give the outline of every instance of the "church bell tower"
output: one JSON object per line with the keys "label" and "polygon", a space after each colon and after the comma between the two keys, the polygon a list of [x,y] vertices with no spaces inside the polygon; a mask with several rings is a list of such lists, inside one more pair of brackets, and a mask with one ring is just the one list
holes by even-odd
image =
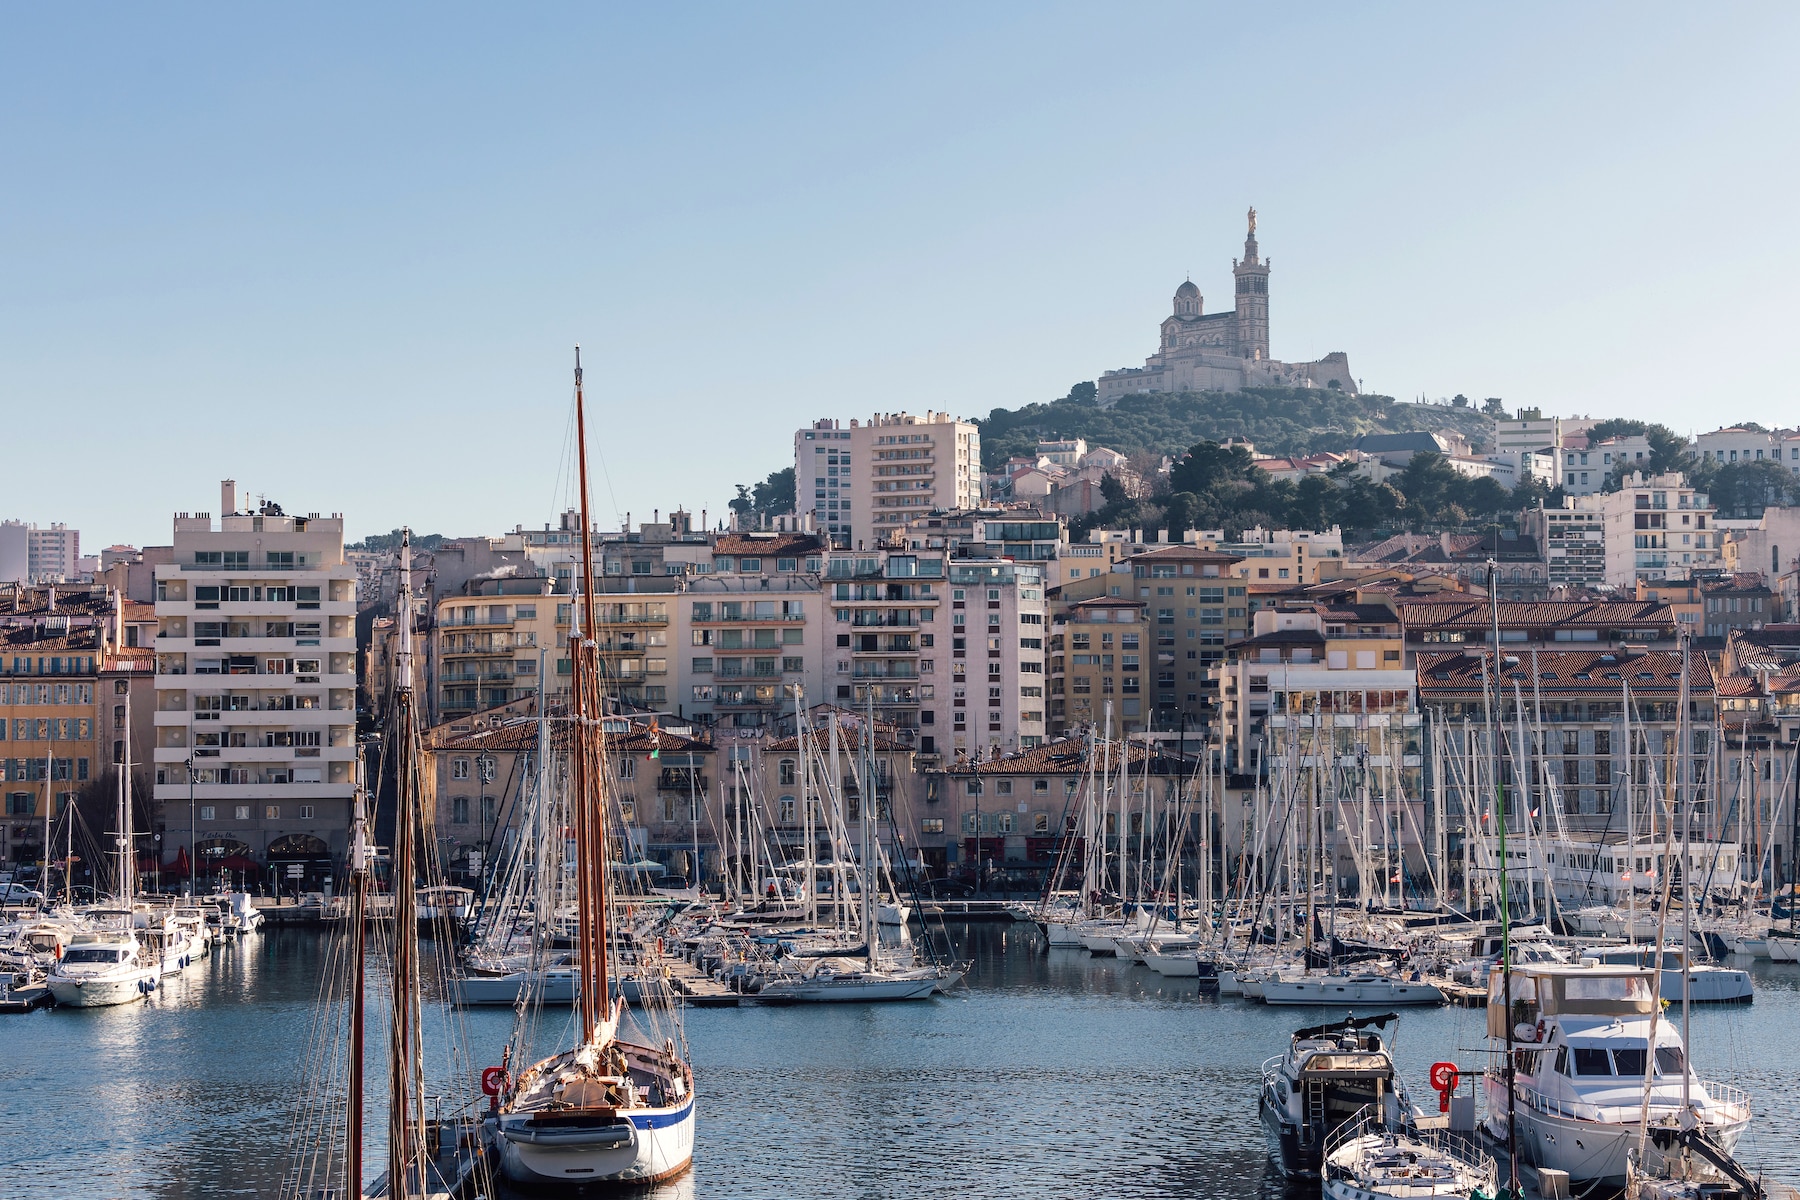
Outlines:
{"label": "church bell tower", "polygon": [[1269,264],[1259,259],[1256,235],[1256,211],[1252,207],[1248,213],[1248,229],[1243,260],[1234,260],[1236,330],[1236,352],[1241,357],[1262,360],[1269,360],[1268,282]]}

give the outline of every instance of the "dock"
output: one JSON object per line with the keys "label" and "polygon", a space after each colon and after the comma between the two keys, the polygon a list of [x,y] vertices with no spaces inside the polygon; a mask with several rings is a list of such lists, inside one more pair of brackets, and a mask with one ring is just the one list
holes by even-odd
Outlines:
{"label": "dock", "polygon": [[683,959],[671,957],[665,960],[667,976],[672,987],[687,1003],[697,1007],[737,1007],[741,1002],[741,997],[721,983],[702,973],[692,964]]}
{"label": "dock", "polygon": [[1428,977],[1427,981],[1444,995],[1446,1002],[1452,1005],[1467,1008],[1486,1008],[1488,996],[1486,988],[1459,983],[1443,977]]}
{"label": "dock", "polygon": [[47,1007],[54,1003],[54,998],[45,984],[39,983],[16,989],[9,987],[0,992],[0,1013],[26,1013],[42,1007]]}
{"label": "dock", "polygon": [[958,900],[930,900],[921,903],[916,910],[916,916],[926,916],[963,921],[1010,921],[1014,919],[1008,910],[1009,900],[964,899]]}

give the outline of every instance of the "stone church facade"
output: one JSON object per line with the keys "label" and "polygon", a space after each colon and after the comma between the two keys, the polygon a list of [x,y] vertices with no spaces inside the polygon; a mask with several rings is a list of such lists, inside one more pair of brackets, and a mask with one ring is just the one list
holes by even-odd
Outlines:
{"label": "stone church facade", "polygon": [[1099,404],[1106,407],[1128,394],[1194,391],[1232,391],[1253,387],[1323,387],[1354,393],[1357,387],[1344,352],[1335,352],[1313,363],[1284,363],[1269,358],[1268,283],[1271,263],[1259,257],[1255,209],[1249,211],[1244,257],[1233,262],[1235,301],[1233,310],[1206,314],[1200,290],[1190,279],[1175,291],[1172,314],[1161,323],[1159,350],[1148,358],[1144,367],[1105,372],[1097,382]]}

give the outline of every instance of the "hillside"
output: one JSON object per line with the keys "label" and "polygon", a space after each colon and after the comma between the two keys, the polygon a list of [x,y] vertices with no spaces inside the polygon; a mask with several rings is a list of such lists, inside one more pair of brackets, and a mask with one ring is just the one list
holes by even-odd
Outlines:
{"label": "hillside", "polygon": [[1029,405],[1017,410],[995,408],[981,424],[983,464],[991,470],[1011,456],[1032,454],[1039,440],[1054,436],[1086,438],[1090,446],[1102,446],[1125,453],[1177,453],[1201,441],[1247,437],[1261,453],[1283,455],[1345,450],[1363,433],[1454,430],[1484,448],[1494,441],[1494,420],[1473,409],[1395,402],[1391,397],[1346,394],[1324,389],[1257,389],[1226,393],[1211,392],[1129,396],[1106,410],[1081,397],[1092,388],[1091,384],[1054,403]]}

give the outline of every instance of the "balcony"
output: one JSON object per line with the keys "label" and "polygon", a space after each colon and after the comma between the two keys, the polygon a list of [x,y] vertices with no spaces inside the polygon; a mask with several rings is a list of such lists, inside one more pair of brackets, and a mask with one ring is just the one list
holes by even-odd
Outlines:
{"label": "balcony", "polygon": [[898,679],[915,680],[919,677],[916,665],[907,662],[885,663],[873,662],[856,662],[853,667],[852,678],[859,680]]}
{"label": "balcony", "polygon": [[855,612],[850,623],[853,628],[886,627],[916,628],[920,623],[908,612],[904,614],[862,610]]}

